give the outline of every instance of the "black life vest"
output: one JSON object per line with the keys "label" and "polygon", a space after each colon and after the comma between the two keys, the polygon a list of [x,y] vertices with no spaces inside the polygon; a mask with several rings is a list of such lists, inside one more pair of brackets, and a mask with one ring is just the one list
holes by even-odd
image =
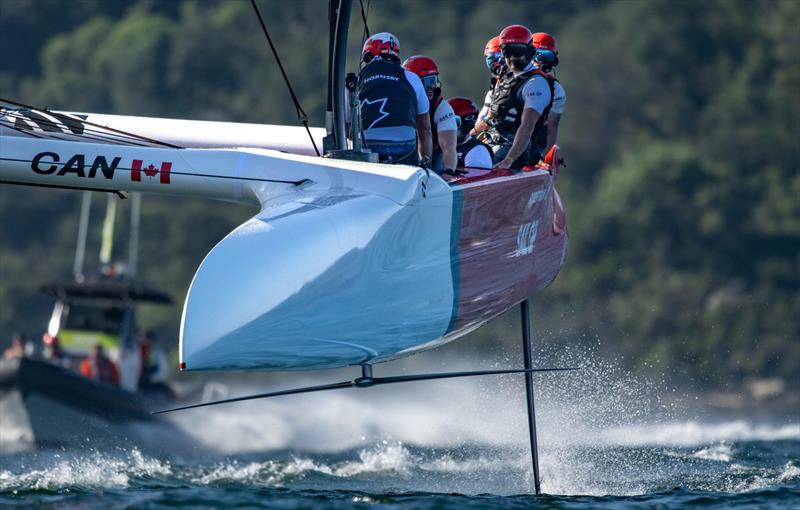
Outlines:
{"label": "black life vest", "polygon": [[435,114],[436,110],[441,103],[443,99],[441,95],[437,94],[430,103],[429,112],[432,135],[432,140],[433,150],[439,150],[438,137],[438,131],[435,122]]}
{"label": "black life vest", "polygon": [[457,168],[464,168],[466,155],[475,147],[480,146],[486,150],[491,160],[493,161],[493,153],[489,147],[478,140],[474,137],[470,136],[467,140],[457,146],[456,150],[458,159],[457,164]]}
{"label": "black life vest", "polygon": [[400,65],[381,59],[375,59],[363,67],[359,75],[358,95],[361,106],[362,127],[365,131],[373,128],[407,126],[416,129],[416,122],[417,101],[415,92],[405,75],[405,71]]}
{"label": "black life vest", "polygon": [[539,69],[533,69],[516,76],[511,71],[501,77],[494,88],[490,110],[492,114],[491,125],[504,137],[510,140],[514,137],[521,123],[521,116],[524,105],[524,101],[519,98],[519,92],[526,83],[537,75],[544,77],[550,88],[550,101],[541,114],[531,136],[531,141],[534,151],[541,153],[546,144],[547,132],[547,118],[553,103],[554,95],[554,83],[555,79]]}

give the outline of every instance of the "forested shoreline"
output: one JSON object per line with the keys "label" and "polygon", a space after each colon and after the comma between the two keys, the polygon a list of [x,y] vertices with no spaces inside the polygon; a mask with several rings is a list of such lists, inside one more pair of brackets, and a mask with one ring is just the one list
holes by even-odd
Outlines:
{"label": "forested shoreline", "polygon": [[[569,96],[559,137],[568,165],[557,182],[567,210],[571,243],[566,265],[554,285],[534,300],[541,334],[552,344],[598,344],[638,370],[669,366],[669,376],[713,387],[772,377],[797,385],[800,365],[800,2],[785,0],[691,2],[684,1],[434,2],[371,0],[367,19],[370,31],[391,31],[400,37],[402,55],[427,54],[439,61],[445,96],[467,95],[480,104],[489,78],[482,59],[484,42],[508,24],[519,23],[557,35],[560,48],[558,74]],[[296,125],[295,110],[248,1],[117,1],[0,0],[0,96],[54,109],[151,116]],[[17,329],[37,336],[47,323],[49,300],[35,293],[40,283],[70,274],[81,194],[1,185],[0,196],[0,345]],[[213,244],[255,212],[241,205],[146,196],[142,222],[142,278],[169,291],[180,304],[196,267]],[[327,34],[326,1],[311,0],[292,3],[261,0],[259,4],[290,79],[312,125],[323,125]],[[143,322],[176,339],[179,310],[147,310]],[[364,28],[355,1],[348,69],[354,70]],[[487,337],[487,347],[516,338],[500,323],[475,333]],[[105,200],[96,200],[95,220]],[[97,245],[99,227],[89,240]]]}

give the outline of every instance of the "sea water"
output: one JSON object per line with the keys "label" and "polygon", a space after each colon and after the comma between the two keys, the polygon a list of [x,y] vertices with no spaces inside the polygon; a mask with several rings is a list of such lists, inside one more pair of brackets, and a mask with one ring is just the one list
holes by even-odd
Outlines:
{"label": "sea water", "polygon": [[[689,406],[661,383],[631,376],[596,357],[581,355],[581,373],[536,375],[537,412],[543,497],[533,497],[533,480],[521,376],[445,381],[291,397],[186,411],[173,418],[197,440],[197,450],[168,454],[145,453],[135,444],[102,449],[43,450],[0,453],[0,506],[28,506],[60,508],[393,508],[447,509],[478,508],[618,508],[702,506],[706,508],[800,508],[800,421],[793,412],[778,420],[754,416],[720,419]],[[265,389],[232,386],[232,396]]]}

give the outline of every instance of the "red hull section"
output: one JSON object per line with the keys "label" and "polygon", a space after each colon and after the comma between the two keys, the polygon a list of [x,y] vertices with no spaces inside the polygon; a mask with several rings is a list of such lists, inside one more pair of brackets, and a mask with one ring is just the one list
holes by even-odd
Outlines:
{"label": "red hull section", "polygon": [[473,328],[502,313],[523,300],[531,293],[546,287],[555,279],[564,261],[568,240],[564,211],[554,186],[555,176],[545,168],[527,172],[515,173],[505,170],[497,170],[478,176],[471,176],[454,183],[454,222],[460,220],[459,239],[453,239],[452,253],[455,285],[457,298],[449,333]]}

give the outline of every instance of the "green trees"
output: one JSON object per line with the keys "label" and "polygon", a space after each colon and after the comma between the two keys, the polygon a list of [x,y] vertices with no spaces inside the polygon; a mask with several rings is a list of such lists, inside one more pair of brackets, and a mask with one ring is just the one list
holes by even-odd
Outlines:
{"label": "green trees", "polygon": [[[484,43],[507,24],[520,23],[558,36],[561,64],[557,70],[569,96],[559,138],[569,166],[558,180],[570,223],[571,246],[566,268],[553,287],[537,299],[539,322],[552,341],[570,343],[594,337],[635,365],[657,360],[676,367],[676,372],[719,380],[769,374],[790,377],[800,372],[800,229],[800,3],[788,0],[690,2],[679,0],[535,3],[531,2],[456,2],[424,3],[377,0],[370,5],[370,31],[391,30],[400,37],[403,56],[426,53],[439,61],[446,96],[465,95],[481,102],[488,78],[481,56]],[[63,109],[171,117],[294,124],[297,117],[248,2],[115,2],[77,3],[0,0],[0,95]],[[0,212],[6,227],[0,230],[0,334],[45,323],[46,301],[29,297],[41,280],[67,274],[77,218],[77,194],[0,188]],[[215,241],[253,213],[247,207],[147,197],[143,221],[144,249],[162,263],[143,268],[143,277],[166,286],[179,301],[199,261]],[[323,124],[327,35],[326,3],[320,0],[292,4],[258,1],[294,88],[313,124]],[[351,24],[349,68],[355,71],[363,30],[357,10]],[[177,314],[146,318],[174,332]],[[502,335],[509,325],[502,321],[486,334]]]}

